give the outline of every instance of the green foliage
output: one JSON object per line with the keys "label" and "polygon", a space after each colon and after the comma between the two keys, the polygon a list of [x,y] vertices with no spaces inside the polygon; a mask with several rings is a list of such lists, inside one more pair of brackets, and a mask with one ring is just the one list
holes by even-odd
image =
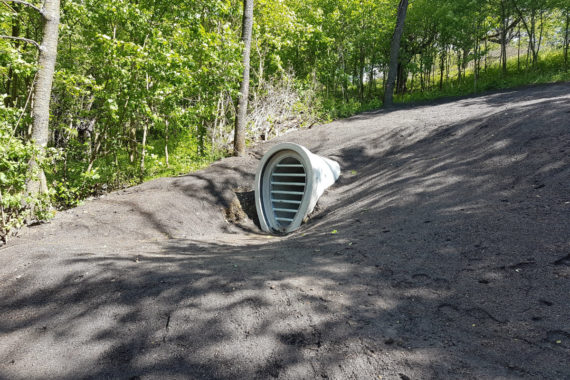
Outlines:
{"label": "green foliage", "polygon": [[190,130],[182,130],[179,135],[173,136],[175,140],[169,153],[169,162],[167,166],[164,151],[164,140],[158,139],[150,142],[149,161],[148,168],[145,173],[145,180],[167,176],[175,176],[195,171],[204,168],[214,161],[223,157],[223,152],[216,150],[212,147],[211,142],[204,142],[204,153],[200,152],[199,148],[200,143]]}
{"label": "green foliage", "polygon": [[362,102],[352,98],[347,102],[341,99],[335,98],[330,98],[323,101],[321,116],[323,120],[330,121],[341,118],[345,118],[356,114],[380,108],[382,104],[379,98],[372,99]]}
{"label": "green foliage", "polygon": [[469,70],[460,84],[457,84],[454,80],[446,81],[442,90],[437,87],[435,83],[431,86],[431,90],[423,91],[413,91],[413,89],[407,94],[397,96],[396,100],[402,103],[435,99],[445,97],[460,96],[478,93],[485,91],[506,89],[531,84],[540,84],[570,81],[570,72],[564,70],[564,62],[563,53],[559,51],[554,51],[544,54],[536,66],[527,65],[523,63],[519,69],[516,57],[511,58],[508,62],[508,76],[503,75],[501,68],[498,64],[489,67],[487,71],[482,72],[479,76],[477,82],[477,87],[475,90],[474,74],[473,70]]}
{"label": "green foliage", "polygon": [[[240,48],[238,35],[231,22],[235,16],[230,1],[204,1],[190,3],[107,1],[67,2],[63,8],[62,45],[69,48],[61,48],[54,88],[59,100],[52,106],[54,117],[53,123],[61,143],[66,149],[65,160],[47,174],[58,190],[57,201],[64,206],[72,206],[81,198],[158,176],[188,172],[219,156],[212,152],[209,133],[216,119],[218,100],[225,94],[235,95],[240,71]],[[168,168],[165,157],[165,144],[170,152]]]}
{"label": "green foliage", "polygon": [[0,238],[6,239],[11,230],[19,228],[25,220],[31,217],[31,210],[34,210],[34,218],[41,220],[49,219],[52,215],[50,204],[51,193],[45,193],[32,196],[26,194],[26,185],[29,180],[36,180],[38,173],[30,173],[29,162],[34,156],[41,166],[45,166],[54,160],[55,155],[51,151],[51,159],[38,157],[38,153],[34,145],[15,136],[12,126],[16,123],[21,113],[20,109],[4,107],[4,102],[0,102]]}

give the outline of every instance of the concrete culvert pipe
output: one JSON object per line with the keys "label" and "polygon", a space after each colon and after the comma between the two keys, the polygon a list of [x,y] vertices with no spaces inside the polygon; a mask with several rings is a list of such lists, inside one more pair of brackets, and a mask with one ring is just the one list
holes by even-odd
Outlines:
{"label": "concrete culvert pipe", "polygon": [[258,167],[255,180],[255,202],[261,228],[266,232],[275,233],[289,233],[299,228],[306,216],[312,212],[319,198],[327,188],[334,184],[340,175],[340,167],[338,163],[329,159],[314,154],[304,147],[293,143],[281,143],[271,148],[263,157]]}

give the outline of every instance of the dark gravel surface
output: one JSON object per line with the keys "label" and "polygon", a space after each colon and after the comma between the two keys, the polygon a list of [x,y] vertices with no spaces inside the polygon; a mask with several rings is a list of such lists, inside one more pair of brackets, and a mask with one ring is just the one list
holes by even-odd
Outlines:
{"label": "dark gravel surface", "polygon": [[[362,114],[345,120],[292,133],[252,149],[246,158],[228,158],[189,176],[161,179],[86,202],[83,206],[59,213],[51,223],[30,228],[0,249],[0,379],[74,379],[83,378],[166,379],[317,379],[570,379],[570,82]],[[250,192],[258,159],[276,141],[293,141],[340,162],[343,172],[340,181],[322,197],[316,213],[296,234],[274,237],[262,234],[249,217],[232,223],[240,214],[226,210],[236,205],[236,194],[245,212],[251,216]]]}

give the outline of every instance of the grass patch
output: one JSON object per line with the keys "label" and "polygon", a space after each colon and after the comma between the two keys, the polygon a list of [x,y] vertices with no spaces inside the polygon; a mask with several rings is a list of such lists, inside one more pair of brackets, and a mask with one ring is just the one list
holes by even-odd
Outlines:
{"label": "grass patch", "polygon": [[534,66],[528,65],[522,59],[519,67],[516,58],[509,59],[507,63],[507,75],[503,74],[502,69],[499,65],[495,64],[481,71],[476,81],[474,71],[469,69],[459,83],[453,78],[448,81],[444,81],[443,88],[439,90],[439,82],[431,82],[427,90],[422,91],[418,88],[410,89],[409,93],[394,95],[395,102],[402,103],[408,103],[418,101],[432,100],[440,98],[461,96],[474,94],[486,91],[501,90],[519,87],[525,85],[552,83],[570,81],[570,70],[565,70],[563,52],[558,51],[542,54],[538,63]]}

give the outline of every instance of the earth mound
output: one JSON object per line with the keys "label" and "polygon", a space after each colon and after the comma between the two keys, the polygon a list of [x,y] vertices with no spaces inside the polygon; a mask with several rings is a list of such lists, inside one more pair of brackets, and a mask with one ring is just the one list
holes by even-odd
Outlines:
{"label": "earth mound", "polygon": [[[0,378],[303,378],[556,378],[569,378],[570,332],[570,82],[377,111],[292,133],[251,149],[247,157],[225,159],[202,171],[181,177],[160,179],[105,196],[57,215],[53,222],[26,230],[22,236],[0,250]],[[256,227],[251,190],[258,160],[275,142],[296,142],[341,164],[342,178],[320,199],[318,209],[301,229],[287,236],[267,236]]]}

